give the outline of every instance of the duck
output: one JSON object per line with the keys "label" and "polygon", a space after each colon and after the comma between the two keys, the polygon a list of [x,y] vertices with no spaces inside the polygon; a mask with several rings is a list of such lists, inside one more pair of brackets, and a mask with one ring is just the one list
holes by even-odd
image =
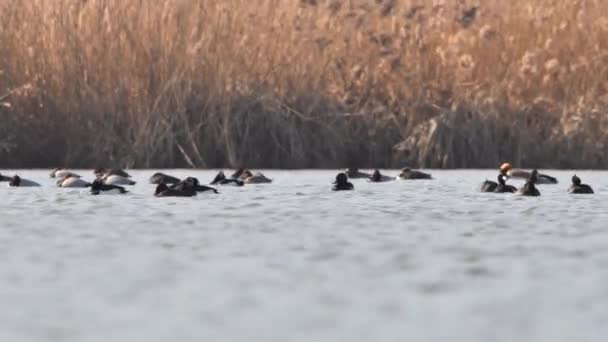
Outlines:
{"label": "duck", "polygon": [[432,179],[432,175],[417,170],[413,170],[408,167],[401,169],[401,172],[398,177],[403,180],[409,180],[428,179]]}
{"label": "duck", "polygon": [[244,182],[238,179],[230,178],[226,178],[225,174],[221,170],[216,176],[212,182],[209,184],[214,185],[218,184],[221,185],[228,185],[243,186]]}
{"label": "duck", "polygon": [[93,195],[108,194],[125,194],[129,192],[124,188],[124,187],[116,185],[111,185],[105,184],[103,180],[101,179],[96,179],[91,185],[91,194]]}
{"label": "duck", "polygon": [[68,176],[70,175],[59,178],[56,183],[58,187],[67,188],[84,188],[91,187],[92,184],[78,177],[74,176]]}
{"label": "duck", "polygon": [[586,184],[582,184],[582,182],[580,178],[575,174],[572,178],[572,184],[568,191],[568,193],[573,194],[594,194],[593,190],[590,186]]}
{"label": "duck", "polygon": [[118,169],[110,168],[112,169],[104,168],[96,168],[94,171],[96,178],[102,178],[110,176],[120,176],[126,178],[132,178],[130,177],[132,176],[122,169]]}
{"label": "duck", "polygon": [[256,172],[254,175],[250,170],[245,170],[245,171],[241,176],[242,179],[244,183],[249,184],[265,184],[272,183],[272,179],[268,178],[260,172]]}
{"label": "duck", "polygon": [[498,193],[513,193],[517,192],[517,190],[514,186],[506,184],[507,176],[503,175],[504,174],[499,174],[497,178],[498,182],[497,186],[493,192]]}
{"label": "duck", "polygon": [[30,180],[24,179],[17,175],[15,175],[8,180],[10,188],[11,187],[38,187],[41,185],[40,184]]}
{"label": "duck", "polygon": [[539,196],[541,195],[539,191],[535,186],[535,185],[538,180],[538,172],[535,168],[531,173],[529,178],[521,189],[519,189],[517,193],[524,196]]}
{"label": "duck", "polygon": [[158,172],[153,174],[150,178],[150,183],[153,184],[162,184],[160,183],[169,184],[175,184],[180,183],[180,179],[177,178],[163,173],[162,172]]}
{"label": "duck", "polygon": [[50,174],[50,178],[64,178],[71,177],[80,178],[81,176],[64,168],[56,168],[52,170]]}
{"label": "duck", "polygon": [[[528,180],[531,176],[531,172],[525,170],[512,168],[511,164],[505,161],[500,167],[501,172],[504,172],[508,177],[513,178],[520,179],[524,179]],[[557,184],[558,180],[554,177],[544,174],[537,174],[537,180],[536,184]]]}
{"label": "duck", "polygon": [[390,177],[388,176],[382,175],[378,169],[375,169],[371,176],[369,177],[369,181],[372,182],[385,182],[394,181],[395,179],[394,177]]}
{"label": "duck", "polygon": [[189,189],[193,190],[197,192],[203,192],[210,191],[216,194],[219,194],[219,192],[216,188],[204,185],[201,185],[198,179],[193,177],[187,177],[187,178],[168,188],[175,190],[185,190]]}
{"label": "duck", "polygon": [[109,185],[129,185],[131,186],[136,184],[136,182],[126,177],[118,175],[111,175],[109,174],[97,179],[102,180],[104,184]]}
{"label": "duck", "polygon": [[338,173],[335,180],[334,185],[332,188],[332,191],[343,191],[354,190],[354,187],[352,183],[348,182],[348,177],[346,173]]}
{"label": "duck", "polygon": [[195,190],[187,188],[179,190],[180,189],[173,189],[169,188],[166,184],[158,184],[155,190],[154,196],[159,197],[191,197],[196,196],[197,192]]}
{"label": "duck", "polygon": [[495,192],[499,185],[504,179],[505,183],[508,178],[507,171],[508,170],[500,168],[498,178],[498,182],[494,182],[489,180],[485,180],[482,184],[480,190],[482,192]]}
{"label": "duck", "polygon": [[357,168],[348,168],[344,173],[346,174],[348,178],[353,179],[361,179],[366,178],[364,179],[368,179],[372,176],[368,173],[362,172]]}

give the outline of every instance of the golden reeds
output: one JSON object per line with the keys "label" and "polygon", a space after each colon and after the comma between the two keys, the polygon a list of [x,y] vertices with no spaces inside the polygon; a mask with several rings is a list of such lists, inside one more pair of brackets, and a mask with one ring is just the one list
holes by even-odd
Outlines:
{"label": "golden reeds", "polygon": [[607,167],[608,118],[604,115],[608,98],[608,2],[599,0],[573,1],[539,0],[525,1],[305,0],[167,0],[147,1],[125,0],[0,0],[0,157],[5,167],[92,166],[99,164],[146,167],[211,166],[291,167],[396,166],[407,163],[430,167],[492,167],[505,158],[529,166],[578,167]]}

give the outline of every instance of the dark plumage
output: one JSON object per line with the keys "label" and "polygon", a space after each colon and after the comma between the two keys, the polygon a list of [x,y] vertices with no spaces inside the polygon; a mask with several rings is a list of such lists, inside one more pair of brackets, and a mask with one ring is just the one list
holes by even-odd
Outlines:
{"label": "dark plumage", "polygon": [[110,185],[106,184],[100,179],[96,179],[91,185],[91,194],[96,195],[98,195],[102,193],[113,193],[124,194],[128,192],[124,187],[116,185]]}
{"label": "dark plumage", "polygon": [[520,194],[524,196],[540,196],[540,192],[539,191],[535,186],[535,185],[538,180],[538,172],[535,168],[531,173],[530,177],[524,185],[518,192]]}
{"label": "dark plumage", "polygon": [[582,182],[580,178],[576,175],[575,174],[572,178],[572,184],[568,192],[572,194],[594,194],[593,190],[590,186],[586,184],[582,184]]}
{"label": "dark plumage", "polygon": [[244,182],[238,179],[236,179],[226,178],[226,177],[222,171],[220,171],[211,183],[213,185],[219,184],[220,185],[230,185],[243,186]]}
{"label": "dark plumage", "polygon": [[192,189],[184,189],[180,190],[176,189],[171,189],[165,184],[160,184],[156,187],[155,191],[154,196],[159,197],[191,197],[196,196],[196,192]]}
{"label": "dark plumage", "polygon": [[339,173],[336,177],[336,179],[332,188],[333,191],[341,191],[354,190],[354,187],[352,183],[348,182],[348,176],[344,173]]}
{"label": "dark plumage", "polygon": [[160,172],[157,172],[150,177],[150,183],[153,184],[162,184],[160,183],[169,184],[176,184],[180,182],[180,179]]}
{"label": "dark plumage", "polygon": [[498,184],[494,191],[496,193],[514,193],[518,190],[513,186],[509,185],[506,184],[506,176],[499,174],[497,178],[498,180]]}
{"label": "dark plumage", "polygon": [[187,177],[187,178],[170,187],[170,189],[183,191],[184,190],[192,190],[196,192],[204,192],[209,191],[213,192],[217,194],[219,193],[217,189],[206,185],[201,185],[198,179],[193,177]]}

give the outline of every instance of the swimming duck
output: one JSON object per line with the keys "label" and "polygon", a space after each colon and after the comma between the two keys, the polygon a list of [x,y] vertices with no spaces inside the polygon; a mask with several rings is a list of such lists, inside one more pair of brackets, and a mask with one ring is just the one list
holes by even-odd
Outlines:
{"label": "swimming duck", "polygon": [[180,182],[181,181],[177,178],[160,172],[156,173],[150,177],[150,183],[153,184],[162,184],[160,183],[169,184],[176,184]]}
{"label": "swimming duck", "polygon": [[272,183],[272,179],[267,178],[267,177],[260,172],[256,172],[254,175],[250,170],[245,170],[241,176],[241,178],[245,184],[263,184]]}
{"label": "swimming duck", "polygon": [[87,182],[82,179],[78,177],[72,176],[65,176],[59,179],[58,179],[56,183],[58,187],[67,188],[82,188],[91,187],[91,183]]}
{"label": "swimming duck", "polygon": [[243,186],[244,182],[238,179],[232,179],[226,178],[225,174],[221,170],[210,184],[215,185],[215,184],[224,185],[228,185]]}
{"label": "swimming duck", "polygon": [[369,181],[372,182],[385,182],[394,181],[395,179],[394,177],[390,177],[388,176],[382,175],[378,169],[377,168],[369,178]]}
{"label": "swimming duck", "polygon": [[205,185],[201,185],[198,179],[193,177],[187,177],[187,178],[170,187],[170,189],[175,190],[193,190],[196,192],[203,192],[210,191],[219,194],[218,189]]}
{"label": "swimming duck", "polygon": [[370,174],[363,172],[359,171],[359,169],[357,168],[348,168],[345,172],[348,178],[353,179],[364,178],[368,179],[372,176]]}
{"label": "swimming duck", "polygon": [[334,184],[333,182],[334,186],[332,188],[333,191],[337,191],[354,190],[354,187],[352,183],[348,182],[348,176],[344,173],[339,173],[336,177]]}
{"label": "swimming duck", "polygon": [[102,180],[106,185],[134,185],[137,183],[129,178],[118,175],[106,175],[98,179]]}
{"label": "swimming duck", "polygon": [[91,194],[95,195],[104,194],[124,194],[128,192],[124,187],[116,185],[109,185],[104,183],[102,179],[96,179],[91,185]]}
{"label": "swimming duck", "polygon": [[501,169],[498,178],[498,182],[494,182],[492,181],[486,180],[482,183],[480,191],[483,192],[495,192],[501,182],[501,178],[505,181],[505,183],[508,178],[507,174],[507,170],[505,170]]}
{"label": "swimming duck", "polygon": [[[503,172],[511,178],[525,179],[529,179],[531,175],[531,172],[525,170],[519,169],[513,169],[509,163],[503,163],[500,167],[501,172]],[[557,184],[558,180],[555,178],[545,174],[537,174],[537,180],[536,184]]]}
{"label": "swimming duck", "polygon": [[62,178],[73,177],[80,178],[81,176],[68,170],[64,168],[56,168],[51,171],[50,176],[52,178]]}
{"label": "swimming duck", "polygon": [[95,176],[98,178],[102,178],[110,176],[120,176],[126,178],[131,178],[131,176],[127,172],[122,169],[116,169],[100,168],[96,168],[94,171]]}
{"label": "swimming duck", "polygon": [[156,188],[154,195],[154,196],[159,197],[189,197],[196,196],[196,191],[192,189],[187,189],[189,188],[179,190],[177,189],[171,189],[165,184],[159,184]]}
{"label": "swimming duck", "polygon": [[8,180],[10,188],[11,187],[38,187],[41,185],[33,181],[25,179],[23,179],[17,175],[15,175]]}
{"label": "swimming duck", "polygon": [[413,170],[409,168],[406,167],[401,170],[401,172],[398,177],[403,180],[408,180],[427,179],[432,179],[432,175],[417,170]]}
{"label": "swimming duck", "polygon": [[535,186],[535,185],[538,180],[538,172],[535,168],[530,175],[530,177],[526,182],[522,188],[518,191],[518,194],[525,196],[540,196],[540,192],[539,191]]}
{"label": "swimming duck", "polygon": [[582,184],[582,182],[580,178],[576,175],[575,174],[572,178],[572,184],[568,191],[569,193],[574,194],[594,194],[593,190],[590,186],[586,184]]}
{"label": "swimming duck", "polygon": [[496,193],[515,193],[517,190],[514,186],[508,185],[506,183],[507,176],[503,175],[504,174],[499,174],[497,178],[498,180],[498,184],[494,191]]}

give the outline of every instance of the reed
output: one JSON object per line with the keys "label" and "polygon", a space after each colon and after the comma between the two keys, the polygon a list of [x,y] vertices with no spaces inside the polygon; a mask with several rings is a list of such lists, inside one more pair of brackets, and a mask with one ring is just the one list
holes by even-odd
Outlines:
{"label": "reed", "polygon": [[234,166],[294,168],[360,166],[397,167],[407,164],[423,167],[494,167],[504,159],[522,166],[590,168],[608,168],[607,140],[608,126],[608,2],[600,0],[461,1],[429,0],[158,0],[154,1],[130,0],[0,0],[0,167],[28,167],[117,165],[131,167],[219,167]]}

